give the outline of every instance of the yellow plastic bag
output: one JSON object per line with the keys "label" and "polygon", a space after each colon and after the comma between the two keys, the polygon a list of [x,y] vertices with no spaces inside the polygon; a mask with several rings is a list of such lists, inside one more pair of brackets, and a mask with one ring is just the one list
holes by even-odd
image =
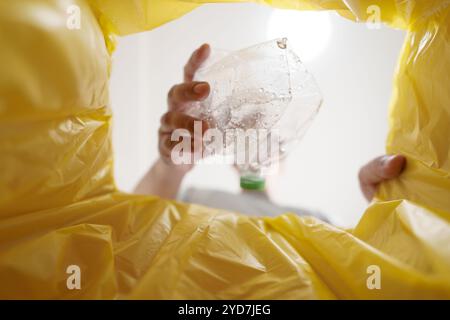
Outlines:
{"label": "yellow plastic bag", "polygon": [[[178,203],[153,197],[123,194],[115,187],[112,170],[108,81],[115,34],[123,35],[150,29],[178,17],[206,1],[172,0],[159,1],[85,0],[17,0],[0,2],[0,207],[0,298],[136,298],[321,299],[340,298],[450,298],[450,214],[449,149],[450,91],[447,86],[450,69],[450,48],[449,44],[450,10],[449,1],[304,0],[254,1],[285,8],[337,10],[343,16],[358,21],[366,21],[368,5],[379,5],[385,23],[408,30],[395,82],[395,94],[392,102],[387,153],[404,153],[408,159],[408,166],[400,178],[385,184],[356,227],[351,231],[342,230],[313,218],[303,218],[290,214],[274,218],[254,218],[189,204]],[[67,7],[73,4],[78,5],[82,13],[80,30],[67,28]],[[80,272],[80,289],[70,289],[73,266]]]}

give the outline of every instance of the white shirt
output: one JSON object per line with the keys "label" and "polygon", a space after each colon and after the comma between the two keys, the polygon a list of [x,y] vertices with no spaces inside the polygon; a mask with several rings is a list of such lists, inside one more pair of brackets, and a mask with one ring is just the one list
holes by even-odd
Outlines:
{"label": "white shirt", "polygon": [[199,204],[215,208],[241,213],[252,216],[276,216],[288,212],[297,214],[300,216],[314,216],[324,221],[328,222],[329,220],[326,216],[319,212],[312,211],[299,208],[284,206],[280,206],[274,203],[270,200],[265,192],[257,191],[249,191],[245,190],[238,194],[214,190],[205,190],[194,188],[190,188],[183,193],[180,200],[186,202]]}

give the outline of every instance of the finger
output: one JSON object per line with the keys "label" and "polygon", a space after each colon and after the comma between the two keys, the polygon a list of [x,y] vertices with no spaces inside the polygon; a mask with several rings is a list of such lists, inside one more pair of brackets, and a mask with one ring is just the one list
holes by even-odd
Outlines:
{"label": "finger", "polygon": [[209,129],[208,123],[205,121],[185,114],[181,112],[173,111],[169,111],[163,115],[161,119],[161,123],[160,132],[172,134],[173,131],[177,129],[185,129],[192,135],[199,133],[203,135],[207,129]]}
{"label": "finger", "polygon": [[208,44],[204,44],[196,50],[191,56],[184,68],[184,80],[185,82],[189,82],[193,80],[195,73],[205,60],[209,57],[210,53],[210,47]]}
{"label": "finger", "polygon": [[171,111],[166,113],[162,116],[161,121],[160,132],[167,133],[171,134],[174,130],[179,129],[183,129],[187,130],[190,134],[194,132],[195,122],[200,120],[182,113],[182,112]]}
{"label": "finger", "polygon": [[388,156],[385,158],[385,162],[383,166],[383,172],[382,174],[385,179],[392,179],[398,177],[406,166],[406,159],[404,156],[400,155],[395,155],[391,156]]}
{"label": "finger", "polygon": [[388,156],[384,156],[378,157],[371,161],[361,169],[359,177],[362,183],[367,184],[377,184],[387,179],[392,179],[398,176],[401,172],[406,161],[405,156],[397,155]]}
{"label": "finger", "polygon": [[203,141],[201,137],[197,136],[186,136],[177,140],[172,140],[172,137],[170,133],[164,133],[160,132],[159,145],[159,152],[161,157],[167,163],[173,162],[171,158],[172,158],[172,152],[175,146],[180,143],[183,138],[183,143],[185,143],[184,139],[188,139],[189,144],[188,148],[183,147],[182,151],[190,154],[196,154],[202,157],[203,151]]}
{"label": "finger", "polygon": [[204,99],[208,96],[210,91],[210,85],[206,82],[190,82],[176,85],[171,88],[168,94],[168,102],[169,110],[181,110],[188,106],[189,102],[205,100]]}
{"label": "finger", "polygon": [[392,179],[398,177],[404,168],[406,164],[406,158],[401,155],[389,155],[376,158],[370,162],[361,169],[359,173],[359,180],[361,189],[364,195],[369,202],[372,199],[376,191],[378,184],[385,180]]}

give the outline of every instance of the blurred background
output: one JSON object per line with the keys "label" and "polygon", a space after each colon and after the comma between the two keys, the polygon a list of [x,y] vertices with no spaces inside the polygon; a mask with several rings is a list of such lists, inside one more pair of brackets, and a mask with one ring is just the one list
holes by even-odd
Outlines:
{"label": "blurred background", "polygon": [[[111,82],[111,99],[115,117],[113,137],[115,152],[115,167],[117,184],[123,191],[132,191],[138,181],[157,158],[157,132],[161,115],[166,111],[166,95],[172,85],[182,81],[182,69],[193,50],[206,41],[214,48],[235,50],[278,37],[287,36],[307,68],[315,77],[324,97],[322,108],[306,135],[287,159],[273,189],[275,201],[280,204],[308,208],[324,212],[340,225],[346,227],[355,226],[367,205],[360,191],[357,176],[359,168],[373,157],[383,154],[387,128],[387,114],[392,88],[393,74],[404,36],[404,32],[383,27],[375,29],[348,21],[333,12],[302,12],[274,9],[254,4],[207,4],[175,21],[148,32],[119,39],[119,45],[114,57],[114,65]],[[183,182],[183,189],[190,187],[214,189],[235,192],[239,192],[239,180],[234,170],[226,165],[198,165]]]}

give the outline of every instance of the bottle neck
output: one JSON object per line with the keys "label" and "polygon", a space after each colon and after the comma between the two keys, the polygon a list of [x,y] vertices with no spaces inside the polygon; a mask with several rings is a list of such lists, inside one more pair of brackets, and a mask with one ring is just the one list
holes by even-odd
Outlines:
{"label": "bottle neck", "polygon": [[260,191],[265,191],[266,187],[266,183],[265,178],[251,175],[244,175],[240,177],[240,185],[242,190],[249,191],[257,191],[262,192]]}

